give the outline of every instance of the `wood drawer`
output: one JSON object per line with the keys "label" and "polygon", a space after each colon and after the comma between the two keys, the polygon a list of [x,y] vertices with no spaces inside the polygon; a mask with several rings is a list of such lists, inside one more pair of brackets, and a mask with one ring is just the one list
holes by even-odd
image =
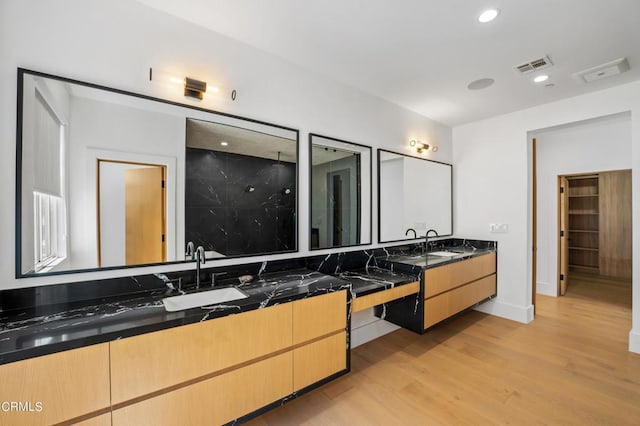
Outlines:
{"label": "wood drawer", "polygon": [[291,346],[292,312],[292,304],[289,303],[175,328],[110,342],[111,366],[112,404],[116,404],[216,372],[263,356]]}
{"label": "wood drawer", "polygon": [[496,272],[496,253],[494,252],[439,267],[425,270],[424,278],[425,288],[425,299],[452,289]]}
{"label": "wood drawer", "polygon": [[293,343],[296,344],[302,343],[337,331],[346,329],[346,289],[336,292],[304,299],[293,302]]}
{"label": "wood drawer", "polygon": [[0,412],[0,425],[41,425],[58,423],[101,410],[110,408],[109,383],[109,357],[108,342],[7,364],[0,366],[0,402],[29,402],[33,406],[39,401],[42,407],[42,411],[22,412],[12,411]]}
{"label": "wood drawer", "polygon": [[346,330],[339,333],[295,349],[293,355],[293,367],[294,391],[299,390],[331,375],[346,369],[347,344],[346,337]]}
{"label": "wood drawer", "polygon": [[496,275],[494,274],[425,300],[424,313],[424,327],[425,329],[455,314],[496,293]]}
{"label": "wood drawer", "polygon": [[113,426],[147,425],[151,426],[172,425],[215,425],[224,424],[276,401],[292,393],[292,353],[290,351],[282,354],[161,395],[113,411]]}
{"label": "wood drawer", "polygon": [[413,294],[418,293],[420,289],[419,282],[415,282],[411,283],[372,294],[354,298],[352,301],[352,312],[360,311],[370,307],[375,306],[394,300]]}

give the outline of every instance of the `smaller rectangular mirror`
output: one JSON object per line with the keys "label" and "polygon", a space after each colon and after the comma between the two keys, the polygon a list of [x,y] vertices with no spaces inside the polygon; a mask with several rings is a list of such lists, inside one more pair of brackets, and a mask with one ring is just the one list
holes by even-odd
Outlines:
{"label": "smaller rectangular mirror", "polygon": [[372,239],[371,200],[371,147],[315,134],[310,135],[310,249],[319,249],[354,246],[370,244]]}
{"label": "smaller rectangular mirror", "polygon": [[424,236],[427,230],[434,229],[439,236],[450,236],[453,230],[452,209],[452,165],[378,149],[378,169],[379,243],[406,240]]}

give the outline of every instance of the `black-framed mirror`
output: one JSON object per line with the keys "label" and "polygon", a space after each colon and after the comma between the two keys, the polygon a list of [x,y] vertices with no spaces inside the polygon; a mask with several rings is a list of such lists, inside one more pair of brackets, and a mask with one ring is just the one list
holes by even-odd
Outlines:
{"label": "black-framed mirror", "polygon": [[365,245],[372,243],[372,149],[368,146],[311,133],[309,137],[310,167],[310,250]]}
{"label": "black-framed mirror", "polygon": [[453,231],[452,165],[385,150],[377,149],[378,182],[378,239],[380,243],[403,241],[423,237],[428,230],[433,229],[440,236],[451,236]]}
{"label": "black-framed mirror", "polygon": [[[286,127],[30,70],[18,69],[18,101],[16,207],[16,278],[179,262],[185,261],[185,247],[190,238],[204,247],[208,258],[231,258],[297,251],[298,130]],[[193,150],[217,160],[205,173],[194,158]],[[199,129],[189,131],[190,123],[208,123]],[[189,135],[200,147],[188,147],[187,140]],[[256,190],[246,193],[250,181]]]}

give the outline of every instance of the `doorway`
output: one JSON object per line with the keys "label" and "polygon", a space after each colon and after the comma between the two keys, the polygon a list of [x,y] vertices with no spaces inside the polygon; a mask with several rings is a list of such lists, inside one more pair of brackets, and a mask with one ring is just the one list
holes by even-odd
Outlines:
{"label": "doorway", "polygon": [[557,295],[565,295],[574,279],[579,283],[609,281],[624,285],[627,281],[630,289],[632,270],[632,243],[631,170],[620,170],[558,176],[558,225],[560,231],[558,237],[558,261],[559,269],[557,285]]}
{"label": "doorway", "polygon": [[162,165],[98,159],[97,223],[98,235],[98,266],[134,265],[165,262],[167,257],[166,250],[166,166]]}
{"label": "doorway", "polygon": [[[346,245],[350,245],[351,225],[351,206],[352,202],[351,193],[351,176],[349,168],[337,171],[327,173],[327,203],[328,231],[327,240],[330,247]],[[358,202],[358,198],[354,201]]]}

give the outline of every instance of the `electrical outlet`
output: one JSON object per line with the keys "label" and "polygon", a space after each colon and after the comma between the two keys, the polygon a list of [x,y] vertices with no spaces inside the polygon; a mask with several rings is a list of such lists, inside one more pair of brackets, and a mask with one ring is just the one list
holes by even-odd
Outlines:
{"label": "electrical outlet", "polygon": [[416,222],[415,225],[415,229],[418,231],[422,230],[426,230],[426,223],[424,222]]}
{"label": "electrical outlet", "polygon": [[508,233],[508,228],[509,230],[508,224],[500,223],[491,223],[493,224],[489,224],[489,232],[492,233]]}

